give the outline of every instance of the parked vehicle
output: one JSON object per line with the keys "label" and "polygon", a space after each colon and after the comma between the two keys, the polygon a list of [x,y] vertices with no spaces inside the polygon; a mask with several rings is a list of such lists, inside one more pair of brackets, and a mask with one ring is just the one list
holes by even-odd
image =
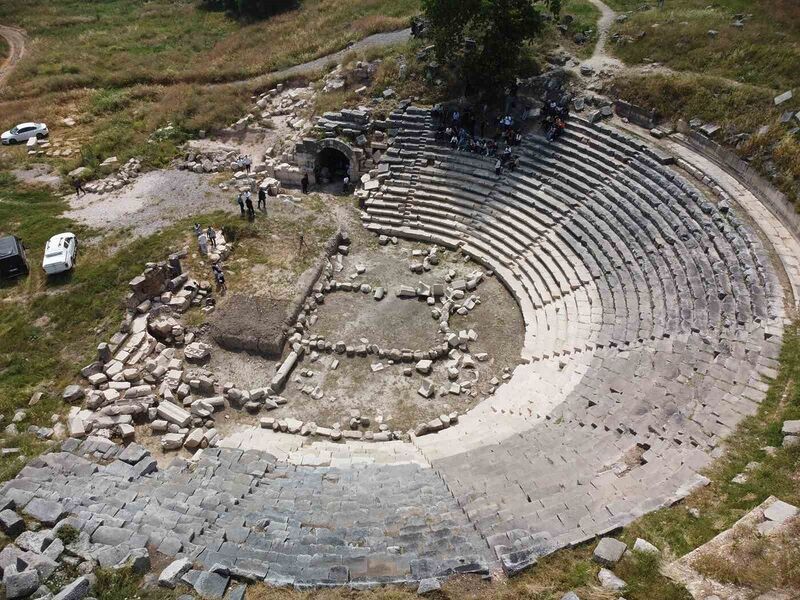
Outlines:
{"label": "parked vehicle", "polygon": [[0,279],[10,279],[27,274],[29,269],[25,253],[25,249],[21,241],[14,236],[4,236],[0,238]]}
{"label": "parked vehicle", "polygon": [[34,137],[41,139],[45,138],[49,136],[49,131],[45,123],[41,123],[28,122],[22,123],[11,129],[0,134],[0,141],[5,145],[23,143]]}
{"label": "parked vehicle", "polygon": [[42,266],[47,275],[51,275],[61,273],[69,270],[73,268],[75,263],[77,252],[77,237],[72,233],[67,232],[52,236],[46,244]]}

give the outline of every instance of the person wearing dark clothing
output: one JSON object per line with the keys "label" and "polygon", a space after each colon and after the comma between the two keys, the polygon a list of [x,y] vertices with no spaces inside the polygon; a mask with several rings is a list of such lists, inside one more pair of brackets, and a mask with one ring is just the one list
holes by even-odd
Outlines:
{"label": "person wearing dark clothing", "polygon": [[248,195],[245,200],[247,211],[248,219],[252,221],[255,217],[255,211],[253,206],[251,197]]}
{"label": "person wearing dark clothing", "polygon": [[81,193],[86,194],[85,190],[83,189],[81,180],[77,178],[76,177],[73,181],[73,185],[76,191],[76,196],[78,196],[79,197]]}
{"label": "person wearing dark clothing", "polygon": [[304,195],[308,194],[309,184],[309,180],[308,173],[304,173],[303,177],[301,180],[301,190]]}
{"label": "person wearing dark clothing", "polygon": [[222,292],[228,291],[227,290],[224,273],[219,265],[215,263],[212,267],[212,271],[214,275],[218,290]]}
{"label": "person wearing dark clothing", "polygon": [[258,208],[266,211],[266,191],[263,187],[259,187],[258,194]]}
{"label": "person wearing dark clothing", "polygon": [[210,226],[207,229],[207,235],[210,245],[215,248],[217,247],[216,240],[216,233],[214,229]]}
{"label": "person wearing dark clothing", "polygon": [[243,217],[245,216],[245,205],[242,192],[237,197],[237,202],[240,208],[242,218]]}
{"label": "person wearing dark clothing", "polygon": [[502,163],[500,159],[498,159],[495,164],[495,172],[497,176],[501,175],[502,169]]}

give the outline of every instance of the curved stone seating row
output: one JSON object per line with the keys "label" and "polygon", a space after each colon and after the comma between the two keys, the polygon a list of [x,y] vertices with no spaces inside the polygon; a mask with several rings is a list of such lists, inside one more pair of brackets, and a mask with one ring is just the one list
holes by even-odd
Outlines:
{"label": "curved stone seating row", "polygon": [[[82,549],[108,567],[125,558],[131,549],[151,547],[168,556],[187,557],[207,569],[224,564],[236,578],[299,587],[340,586],[364,587],[389,583],[410,584],[423,578],[461,573],[489,573],[487,547],[434,470],[414,462],[389,463],[349,460],[340,467],[290,464],[264,452],[224,448],[206,449],[193,465],[179,459],[166,469],[155,471],[155,462],[141,449],[141,463],[136,452],[125,451],[103,438],[89,438],[79,445],[73,439],[64,444],[67,451],[45,455],[29,464],[17,478],[0,487],[0,498],[13,499],[19,511],[35,498],[58,503],[59,510],[69,514],[68,522],[80,530]],[[106,466],[97,464],[97,459],[113,460]]]}
{"label": "curved stone seating row", "polygon": [[621,133],[576,120],[556,144],[531,134],[518,149],[519,168],[496,177],[493,160],[452,151],[434,140],[429,119],[417,110],[393,115],[388,180],[366,200],[366,222],[370,230],[455,246],[494,269],[518,300],[526,324],[525,355],[536,362],[518,367],[509,383],[461,419],[459,426],[414,442],[440,473],[459,503],[510,570],[542,554],[610,530],[660,506],[674,502],[705,481],[698,473],[718,451],[720,442],[744,416],[754,413],[767,390],[761,375],[774,375],[783,321],[783,290],[762,242],[730,208],[714,206],[680,174],[664,167],[665,157]]}

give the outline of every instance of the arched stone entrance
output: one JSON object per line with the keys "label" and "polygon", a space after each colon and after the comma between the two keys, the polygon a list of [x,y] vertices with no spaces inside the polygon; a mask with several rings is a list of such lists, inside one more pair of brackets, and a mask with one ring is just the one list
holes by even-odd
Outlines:
{"label": "arched stone entrance", "polygon": [[350,175],[351,167],[351,161],[342,151],[331,147],[325,147],[319,151],[316,158],[314,172],[317,183],[328,183],[342,181],[344,177]]}
{"label": "arched stone entrance", "polygon": [[341,180],[349,173],[351,182],[355,183],[360,177],[359,159],[363,152],[336,138],[330,138],[319,140],[306,139],[296,147],[296,159],[299,166],[311,175],[313,173],[315,183],[324,184]]}

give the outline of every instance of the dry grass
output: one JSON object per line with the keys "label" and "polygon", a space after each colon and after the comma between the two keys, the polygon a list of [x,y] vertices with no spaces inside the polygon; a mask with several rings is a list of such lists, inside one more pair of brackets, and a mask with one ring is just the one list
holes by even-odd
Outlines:
{"label": "dry grass", "polygon": [[4,37],[0,37],[0,61],[3,61],[9,54],[10,49],[8,44]]}
{"label": "dry grass", "polygon": [[795,518],[786,531],[768,538],[760,536],[754,527],[737,527],[735,540],[721,552],[713,552],[703,553],[693,561],[692,567],[700,573],[721,583],[748,588],[757,593],[763,593],[778,589],[791,590],[800,590],[800,518]]}
{"label": "dry grass", "polygon": [[34,40],[31,52],[20,64],[12,79],[14,95],[27,97],[47,92],[87,87],[127,87],[138,84],[204,83],[230,81],[254,76],[303,62],[338,50],[368,34],[404,27],[418,8],[418,0],[305,0],[300,8],[266,20],[243,26],[219,13],[198,10],[196,1],[152,0],[143,6],[133,0],[113,0],[92,5],[91,14],[87,14],[86,3],[75,0],[52,2],[48,0],[6,0],[0,6],[0,22],[25,25]]}
{"label": "dry grass", "polygon": [[[766,174],[773,173],[772,182],[796,202],[800,194],[800,138],[778,121],[785,107],[775,107],[773,101],[774,92],[765,88],[746,85],[734,85],[721,78],[686,73],[672,76],[665,75],[625,76],[616,78],[609,87],[613,95],[645,107],[655,108],[660,115],[670,120],[699,118],[705,122],[715,122],[724,129],[719,139],[724,142],[734,143],[735,135],[745,133],[752,137],[740,144],[736,152]],[[766,134],[756,135],[760,127],[765,124],[770,127]]]}

